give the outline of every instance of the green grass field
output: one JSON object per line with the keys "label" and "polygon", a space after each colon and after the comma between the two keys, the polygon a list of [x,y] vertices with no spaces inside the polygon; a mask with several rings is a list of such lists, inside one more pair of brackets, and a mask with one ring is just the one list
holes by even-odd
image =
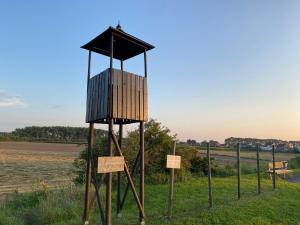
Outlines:
{"label": "green grass field", "polygon": [[[208,209],[207,190],[207,180],[205,177],[199,178],[194,178],[188,182],[175,184],[173,218],[172,220],[166,219],[168,185],[146,185],[146,197],[145,202],[146,224],[158,225],[161,224],[196,224],[226,224],[230,225],[237,224],[300,224],[300,183],[291,183],[278,179],[277,185],[278,189],[273,191],[271,185],[271,181],[265,176],[262,180],[262,194],[258,195],[256,191],[256,179],[255,175],[246,175],[242,177],[242,183],[241,187],[242,193],[241,199],[237,201],[236,194],[236,177],[218,178],[213,178],[213,188],[214,208]],[[0,225],[37,225],[43,224],[56,225],[75,225],[82,224],[81,219],[83,208],[83,188],[70,187],[60,190],[37,194],[37,193],[20,194],[16,196],[14,200],[5,203],[0,206]],[[115,206],[113,209],[113,224],[137,224],[138,212],[133,197],[129,195],[121,218],[117,218],[115,214]],[[91,224],[100,224],[98,212],[96,207],[91,216]],[[115,194],[113,201],[115,204]]]}

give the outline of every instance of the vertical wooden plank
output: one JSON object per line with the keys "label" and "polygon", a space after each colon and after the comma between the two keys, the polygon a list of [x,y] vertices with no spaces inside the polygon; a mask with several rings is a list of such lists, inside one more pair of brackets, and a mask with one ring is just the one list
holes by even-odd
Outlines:
{"label": "vertical wooden plank", "polygon": [[100,109],[99,111],[100,105],[100,75],[99,73],[96,77],[96,111],[95,120],[98,120],[99,119]]}
{"label": "vertical wooden plank", "polygon": [[132,115],[131,108],[131,83],[130,74],[128,73],[126,73],[127,78],[126,82],[128,83],[126,83],[127,89],[127,97],[126,95],[127,99],[126,103],[127,117],[125,118],[130,119],[131,117],[131,113]]}
{"label": "vertical wooden plank", "polygon": [[90,89],[90,106],[89,117],[89,121],[92,121],[92,117],[93,103],[93,93],[94,87],[93,78],[91,78],[90,81],[91,86]]}
{"label": "vertical wooden plank", "polygon": [[118,97],[118,70],[114,69],[114,90],[115,88],[114,93],[114,102],[115,100],[114,104],[115,108],[114,111],[115,113],[114,116],[115,114],[114,118],[118,118],[118,112],[119,110],[118,105],[119,107],[118,100],[119,100]]}
{"label": "vertical wooden plank", "polygon": [[135,75],[134,74],[135,78],[135,95],[136,103],[135,101],[136,105],[136,109],[135,107],[136,113],[136,120],[139,120],[139,115],[140,117],[139,110],[139,77]]}
{"label": "vertical wooden plank", "polygon": [[89,118],[90,104],[90,82],[88,82],[88,83],[87,87],[88,86],[87,93],[86,108],[86,122],[89,122]]}
{"label": "vertical wooden plank", "polygon": [[144,90],[144,86],[143,77],[140,77],[139,75],[139,89],[140,89],[139,93],[139,97],[140,107],[139,105],[140,111],[140,121],[143,121],[144,119],[144,111],[143,106],[144,108],[143,104],[144,106],[144,93],[143,95]]}
{"label": "vertical wooden plank", "polygon": [[109,114],[109,110],[108,112],[109,106],[109,100],[108,102],[109,94],[109,77],[108,68],[104,73],[104,112],[105,118],[107,118]]}
{"label": "vertical wooden plank", "polygon": [[114,69],[112,69],[112,87],[113,89],[112,96],[113,94],[112,99],[113,104],[112,113],[113,111],[112,115],[114,119],[115,118],[117,117],[117,86],[116,73]]}
{"label": "vertical wooden plank", "polygon": [[103,94],[102,98],[103,102],[102,107],[102,117],[105,118],[107,117],[107,113],[106,96],[107,96],[106,94],[107,86],[106,79],[106,75],[107,74],[103,73],[102,82]]}
{"label": "vertical wooden plank", "polygon": [[96,79],[95,77],[91,78],[93,79],[93,98],[92,113],[92,120],[96,119],[95,118],[95,114],[96,106],[95,108],[96,104],[96,95],[95,97],[96,93],[96,81],[95,83]]}
{"label": "vertical wooden plank", "polygon": [[131,114],[131,119],[135,119],[136,117],[135,102],[135,81],[134,77],[135,79],[134,74],[133,76],[130,72],[131,82],[131,110],[132,116]]}
{"label": "vertical wooden plank", "polygon": [[123,87],[122,82],[122,73],[119,69],[118,72],[118,118],[123,118],[122,116],[123,112],[122,105],[122,85]]}
{"label": "vertical wooden plank", "polygon": [[102,77],[100,73],[98,76],[98,100],[97,98],[98,104],[97,117],[97,121],[99,119],[101,119],[101,102],[102,90],[101,83]]}
{"label": "vertical wooden plank", "polygon": [[101,73],[100,76],[100,85],[99,83],[100,89],[100,97],[99,95],[100,107],[99,118],[101,118],[102,120],[103,116],[103,93],[104,95],[103,90],[103,73]]}
{"label": "vertical wooden plank", "polygon": [[124,119],[127,118],[127,103],[126,101],[127,99],[126,94],[127,96],[127,92],[126,88],[127,88],[126,84],[127,76],[125,72],[123,70],[122,75],[122,101],[123,101],[122,105],[122,109],[123,111],[122,116]]}
{"label": "vertical wooden plank", "polygon": [[144,77],[144,121],[147,121],[148,119],[148,92],[147,81],[147,77]]}

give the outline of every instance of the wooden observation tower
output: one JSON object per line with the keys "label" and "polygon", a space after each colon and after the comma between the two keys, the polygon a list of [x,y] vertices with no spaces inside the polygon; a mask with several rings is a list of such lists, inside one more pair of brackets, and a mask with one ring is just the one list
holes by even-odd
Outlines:
{"label": "wooden observation tower", "polygon": [[[107,155],[113,163],[115,159],[122,157],[122,146],[123,124],[139,123],[140,139],[140,147],[133,167],[131,171],[123,160],[123,169],[127,178],[128,183],[126,188],[123,192],[123,198],[121,198],[120,175],[118,171],[117,194],[117,212],[118,216],[123,208],[129,187],[132,191],[139,210],[139,223],[144,224],[145,215],[144,212],[144,123],[148,117],[148,112],[147,71],[147,59],[146,52],[155,47],[133,36],[126,33],[122,30],[120,24],[116,28],[110,27],[98,36],[86,44],[81,47],[89,51],[88,60],[87,102],[86,122],[90,124],[89,129],[89,135],[87,161],[86,181],[85,204],[83,220],[85,225],[89,223],[89,213],[92,202],[90,195],[90,187],[92,183],[94,184],[97,201],[100,212],[101,220],[101,224],[111,225],[112,185],[112,171],[105,172],[106,184],[106,188],[105,211],[100,200],[99,188],[102,180],[98,180],[92,156],[93,138],[94,123],[108,124],[108,140]],[[140,76],[123,70],[123,61],[144,53],[144,76]],[[92,52],[110,57],[110,63],[109,67],[99,74],[91,77],[91,56]],[[139,172],[140,189],[138,193],[132,179],[135,169],[139,164]],[[114,59],[120,60],[120,69],[113,68]],[[114,133],[114,124],[119,125],[119,139]],[[105,165],[101,165],[98,160],[98,168]],[[113,152],[113,145],[115,145],[116,152]]]}

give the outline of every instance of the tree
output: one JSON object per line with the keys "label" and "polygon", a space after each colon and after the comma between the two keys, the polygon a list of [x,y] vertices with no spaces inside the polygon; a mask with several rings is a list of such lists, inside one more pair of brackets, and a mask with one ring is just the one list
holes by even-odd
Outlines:
{"label": "tree", "polygon": [[[170,130],[162,125],[161,123],[151,118],[149,121],[145,123],[145,129],[144,133],[145,141],[145,174],[148,175],[158,174],[167,172],[166,171],[165,167],[166,163],[166,155],[170,153],[173,147],[174,141],[176,140],[176,136],[171,134]],[[139,148],[139,128],[135,129],[135,130],[128,132],[127,137],[123,139],[123,144],[122,148],[126,161],[130,167],[132,167],[136,158]],[[78,158],[76,158],[73,164],[74,166],[74,173],[76,174],[75,183],[82,183],[85,181],[86,159],[86,150],[83,150],[80,154]],[[96,160],[98,156],[102,155],[106,155],[107,143],[107,137],[104,138],[96,139],[96,143],[93,147],[93,158],[95,161],[95,166],[97,165]]]}

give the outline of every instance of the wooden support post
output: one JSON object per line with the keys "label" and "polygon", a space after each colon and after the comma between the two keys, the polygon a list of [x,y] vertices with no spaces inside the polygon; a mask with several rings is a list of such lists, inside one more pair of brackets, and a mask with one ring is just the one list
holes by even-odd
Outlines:
{"label": "wooden support post", "polygon": [[[171,219],[172,215],[173,201],[173,197],[174,181],[174,168],[170,168],[170,173],[169,188],[168,205],[168,218]],[[176,140],[174,143],[172,154],[175,155],[176,149]]]}
{"label": "wooden support post", "polygon": [[[117,175],[118,176],[117,179],[117,216],[119,217],[121,216],[120,211],[121,213],[121,207],[120,209],[121,203],[121,172],[118,172]],[[118,140],[120,148],[122,149],[122,145],[123,129],[123,124],[120,124],[119,127],[119,140]]]}
{"label": "wooden support post", "polygon": [[240,160],[240,143],[238,143],[237,146],[237,190],[238,198],[239,200],[241,195],[240,192],[240,181],[241,175]]}
{"label": "wooden support post", "polygon": [[211,177],[211,166],[210,151],[210,144],[208,141],[207,146],[207,152],[208,168],[207,174],[208,178],[208,194],[209,202],[209,206],[211,209],[213,205],[212,192]]}
{"label": "wooden support post", "polygon": [[92,123],[90,123],[89,130],[89,136],[87,154],[87,161],[86,176],[86,180],[85,195],[85,199],[84,214],[83,221],[84,219],[84,224],[89,224],[89,207],[90,195],[91,177],[91,171],[92,167],[91,162],[92,147],[93,143],[93,138],[94,124]]}
{"label": "wooden support post", "polygon": [[[86,178],[85,197],[85,201],[84,210],[83,221],[85,225],[88,224],[89,224],[89,208],[90,194],[91,174],[91,163],[90,158],[92,149],[93,141],[93,136],[94,124],[92,123],[90,123],[89,128],[88,147],[87,152],[86,171]],[[88,88],[89,82],[91,75],[91,51],[89,51],[88,58],[88,66],[87,87],[87,91],[88,93]]]}
{"label": "wooden support post", "polygon": [[[90,155],[91,162],[92,166],[93,177],[96,197],[100,213],[100,217],[101,223],[103,225],[105,224],[105,219],[103,211],[103,209],[100,199],[100,193],[99,195],[100,186],[98,184],[97,178],[96,165],[95,167],[94,162],[93,155]],[[89,208],[90,210],[90,205]]]}
{"label": "wooden support post", "polygon": [[144,75],[147,79],[147,55],[146,51],[147,51],[145,48],[144,53]]}
{"label": "wooden support post", "polygon": [[257,161],[257,190],[259,195],[261,193],[261,189],[260,174],[260,163],[259,150],[259,146],[257,143],[256,147]]}
{"label": "wooden support post", "polygon": [[[120,217],[121,215],[121,207],[120,209],[121,203],[121,172],[118,172],[117,175],[118,176],[117,179],[117,216]],[[123,129],[123,124],[120,124],[119,127],[119,144],[121,149],[122,149],[122,145]],[[120,64],[121,66],[122,86],[121,90],[122,96],[123,94],[123,61],[122,59]],[[124,108],[123,97],[122,100],[122,114],[124,117],[123,112],[123,106]]]}
{"label": "wooden support post", "polygon": [[[112,192],[112,173],[108,173],[106,177],[106,225],[111,225],[111,220]],[[109,124],[108,133],[108,156],[113,156],[112,140],[113,124],[113,120],[114,119],[110,118],[108,120]],[[113,56],[114,38],[112,33],[110,43],[110,74],[112,74],[113,64]],[[112,115],[113,109],[113,91],[110,85],[110,98],[111,96],[109,109],[110,115]],[[110,84],[112,83],[112,76],[110,76]]]}
{"label": "wooden support post", "polygon": [[[144,181],[145,177],[144,172],[144,136],[144,122],[140,122],[140,200],[142,208],[144,209]],[[141,213],[140,211],[140,223],[141,225],[145,224],[144,217],[144,213]]]}
{"label": "wooden support post", "polygon": [[273,143],[272,148],[272,157],[273,165],[273,169],[272,173],[273,171],[272,176],[273,174],[272,179],[273,177],[272,181],[273,189],[274,191],[276,187],[276,183],[275,181],[276,177],[275,168],[275,146]]}
{"label": "wooden support post", "polygon": [[[111,225],[111,213],[112,189],[112,173],[108,173],[106,176],[106,225]],[[109,123],[108,142],[108,155],[111,156],[113,155],[112,141],[112,137],[111,133],[113,132],[113,120],[111,119],[109,119]]]}

